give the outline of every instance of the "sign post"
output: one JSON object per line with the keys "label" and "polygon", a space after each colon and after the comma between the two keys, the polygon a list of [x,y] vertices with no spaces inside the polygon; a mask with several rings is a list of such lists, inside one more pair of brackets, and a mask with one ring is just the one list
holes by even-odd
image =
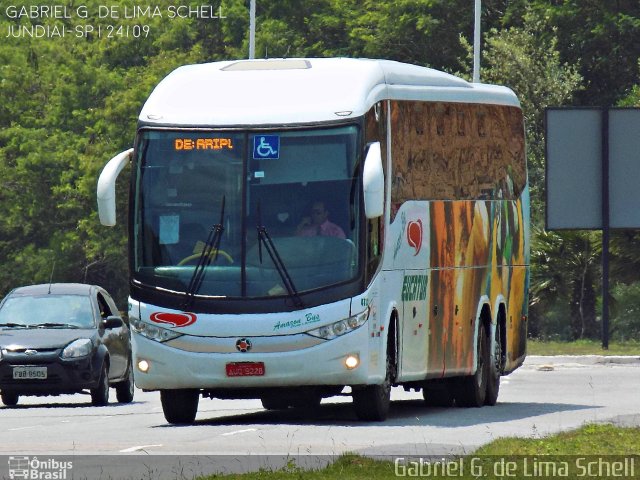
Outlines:
{"label": "sign post", "polygon": [[481,39],[481,0],[475,0],[474,23],[474,53],[473,76],[473,83],[480,83],[480,61],[481,53],[480,49]]}

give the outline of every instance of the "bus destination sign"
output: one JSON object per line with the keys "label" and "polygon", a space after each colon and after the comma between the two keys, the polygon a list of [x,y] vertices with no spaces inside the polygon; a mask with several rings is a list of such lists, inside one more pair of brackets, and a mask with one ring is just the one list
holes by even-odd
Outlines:
{"label": "bus destination sign", "polygon": [[207,150],[221,150],[225,149],[232,150],[233,148],[232,138],[198,138],[194,139],[188,138],[177,138],[174,142],[174,147],[176,151]]}

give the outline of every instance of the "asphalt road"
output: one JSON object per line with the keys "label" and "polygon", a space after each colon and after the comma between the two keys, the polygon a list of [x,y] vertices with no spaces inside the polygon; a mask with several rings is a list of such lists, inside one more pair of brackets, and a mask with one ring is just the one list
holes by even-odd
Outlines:
{"label": "asphalt road", "polygon": [[499,402],[496,406],[477,409],[424,407],[420,393],[393,389],[390,418],[384,423],[364,423],[356,420],[349,397],[323,400],[320,410],[313,415],[307,412],[292,410],[276,412],[262,410],[259,400],[201,400],[195,424],[190,426],[171,426],[164,421],[158,393],[137,391],[133,403],[126,405],[111,404],[105,407],[91,407],[90,396],[22,397],[16,408],[0,407],[0,455],[151,455],[226,455],[243,459],[247,455],[271,455],[283,458],[301,455],[335,456],[345,452],[388,456],[403,455],[428,456],[467,453],[494,439],[507,436],[536,437],[579,427],[586,423],[601,422],[640,426],[640,410],[638,399],[640,384],[640,357],[529,357],[523,367],[502,380]]}

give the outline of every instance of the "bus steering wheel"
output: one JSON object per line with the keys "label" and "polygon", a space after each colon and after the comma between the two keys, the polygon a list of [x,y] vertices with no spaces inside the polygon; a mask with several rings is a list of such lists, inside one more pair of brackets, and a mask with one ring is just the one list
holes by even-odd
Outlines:
{"label": "bus steering wheel", "polygon": [[[230,264],[234,263],[233,259],[228,253],[223,250],[217,250],[213,249],[209,254],[210,258],[217,254],[225,258]],[[182,266],[187,264],[192,261],[200,258],[202,253],[197,253],[186,257],[179,261],[177,265]]]}

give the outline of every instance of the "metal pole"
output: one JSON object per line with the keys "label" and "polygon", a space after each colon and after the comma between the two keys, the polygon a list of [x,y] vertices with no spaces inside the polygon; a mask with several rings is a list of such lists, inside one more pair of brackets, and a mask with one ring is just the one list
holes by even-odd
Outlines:
{"label": "metal pole", "polygon": [[255,59],[255,27],[256,5],[256,0],[250,0],[250,21],[249,44],[249,59]]}
{"label": "metal pole", "polygon": [[609,347],[609,261],[610,219],[609,184],[609,112],[608,108],[603,108],[602,113],[602,212],[603,224],[602,247],[602,348],[607,351]]}
{"label": "metal pole", "polygon": [[474,33],[474,54],[473,77],[473,83],[480,83],[480,52],[481,30],[481,0],[475,0],[475,10]]}

